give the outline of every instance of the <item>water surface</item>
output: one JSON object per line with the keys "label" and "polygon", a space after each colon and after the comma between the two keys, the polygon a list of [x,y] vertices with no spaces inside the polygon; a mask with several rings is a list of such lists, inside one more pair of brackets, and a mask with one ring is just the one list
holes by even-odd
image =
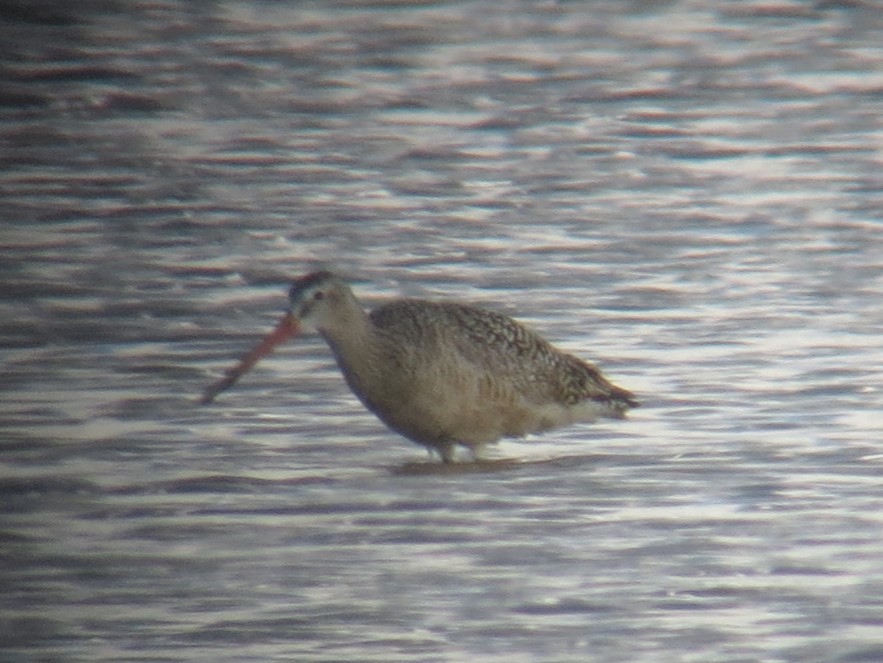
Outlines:
{"label": "water surface", "polygon": [[[880,12],[868,3],[527,3],[279,3],[88,3],[75,9],[23,2],[0,21],[0,52],[6,65],[0,109],[0,339],[1,645],[4,661],[163,661],[876,661],[883,657],[883,395],[883,206],[879,109],[883,82]],[[345,273],[367,306],[395,296],[448,297],[476,302],[519,317],[565,349],[592,360],[644,402],[631,418],[499,444],[486,465],[429,466],[424,451],[384,429],[348,392],[322,342],[308,337],[279,350],[209,408],[195,404],[201,389],[271,327],[283,307],[289,279],[322,266]]]}

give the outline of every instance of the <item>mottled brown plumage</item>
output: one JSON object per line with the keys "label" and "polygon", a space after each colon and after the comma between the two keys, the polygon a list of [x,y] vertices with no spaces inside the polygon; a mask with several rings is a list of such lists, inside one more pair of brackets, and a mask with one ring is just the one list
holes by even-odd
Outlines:
{"label": "mottled brown plumage", "polygon": [[[290,291],[291,311],[288,323],[281,323],[274,334],[284,337],[303,327],[316,329],[327,341],[350,388],[370,410],[392,429],[437,453],[447,462],[452,461],[456,445],[464,445],[477,454],[483,446],[505,437],[519,437],[576,422],[590,422],[601,416],[622,418],[629,407],[638,406],[632,393],[612,384],[591,364],[559,350],[521,324],[505,315],[457,303],[404,299],[385,304],[366,314],[345,282],[328,272],[315,272],[295,282]],[[206,392],[203,401],[209,402],[282,339],[272,336]]]}

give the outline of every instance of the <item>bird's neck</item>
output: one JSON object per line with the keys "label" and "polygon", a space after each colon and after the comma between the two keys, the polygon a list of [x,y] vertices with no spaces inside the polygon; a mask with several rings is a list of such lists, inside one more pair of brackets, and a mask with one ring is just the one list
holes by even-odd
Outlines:
{"label": "bird's neck", "polygon": [[385,392],[385,368],[384,351],[385,343],[367,315],[360,311],[361,316],[352,320],[346,330],[339,327],[331,330],[323,330],[322,334],[330,347],[345,379],[351,389],[369,409],[376,411],[376,396]]}
{"label": "bird's neck", "polygon": [[374,363],[373,354],[377,344],[377,339],[374,327],[368,315],[357,305],[349,307],[334,318],[334,324],[321,328],[320,332],[330,347],[337,361],[345,375],[352,373],[361,374],[369,370]]}

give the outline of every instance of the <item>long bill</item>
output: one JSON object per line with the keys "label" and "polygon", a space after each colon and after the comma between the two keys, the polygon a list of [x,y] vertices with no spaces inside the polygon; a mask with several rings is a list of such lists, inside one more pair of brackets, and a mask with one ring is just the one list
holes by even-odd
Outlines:
{"label": "long bill", "polygon": [[200,398],[200,404],[207,404],[212,402],[218,394],[232,386],[239,378],[249,370],[263,357],[271,353],[275,347],[295,335],[299,330],[298,321],[291,312],[287,312],[268,335],[239,361],[236,365],[226,370],[224,376],[207,387]]}

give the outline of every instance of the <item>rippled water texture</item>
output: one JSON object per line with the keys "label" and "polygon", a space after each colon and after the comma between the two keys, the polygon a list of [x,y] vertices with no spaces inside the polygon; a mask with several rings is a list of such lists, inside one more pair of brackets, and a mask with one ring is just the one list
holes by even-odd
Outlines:
{"label": "rippled water texture", "polygon": [[[883,661],[883,340],[882,11],[872,2],[467,2],[445,3],[97,1],[84,3],[8,2],[0,12],[0,188],[0,494],[0,657],[5,661],[622,661]],[[211,406],[197,406],[199,392],[270,328],[283,308],[289,279],[321,266],[345,273],[366,305],[401,295],[469,300],[517,316],[569,351],[592,360],[644,402],[631,418],[501,443],[481,465],[430,466],[423,450],[384,429],[349,393],[321,341],[309,336],[280,349]]]}

